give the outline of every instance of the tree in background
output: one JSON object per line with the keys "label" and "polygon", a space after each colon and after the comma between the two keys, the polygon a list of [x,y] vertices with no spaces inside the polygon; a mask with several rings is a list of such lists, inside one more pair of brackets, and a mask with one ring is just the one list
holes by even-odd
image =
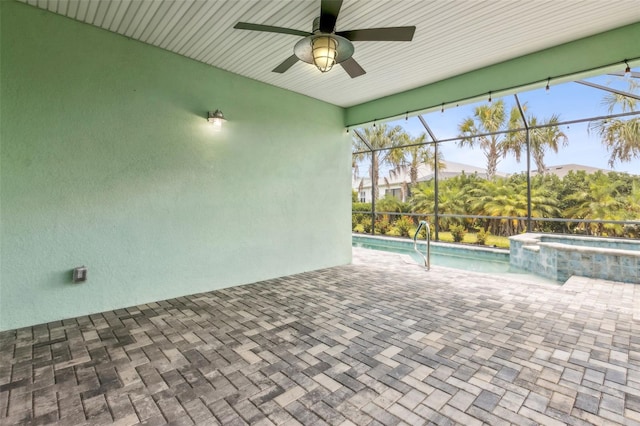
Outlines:
{"label": "tree in background", "polygon": [[[640,158],[640,117],[636,116],[632,118],[607,118],[591,122],[589,126],[589,131],[593,131],[601,138],[604,145],[610,153],[609,164],[612,168],[616,162],[628,162],[635,158]],[[636,99],[616,93],[608,93],[603,100],[603,104],[607,105],[609,114],[613,114],[616,110],[623,113],[635,111],[637,103]],[[639,84],[628,78],[629,87],[628,92],[634,94],[638,92]]]}
{"label": "tree in background", "polygon": [[[390,196],[380,199],[377,190],[374,196],[379,200],[376,211],[389,213],[376,224],[376,229],[389,229],[389,235],[396,235],[396,224],[403,211],[433,216],[436,201],[441,215],[459,215],[486,216],[481,218],[440,217],[440,229],[448,229],[447,225],[462,225],[471,232],[480,227],[497,236],[511,236],[527,229],[527,173],[518,173],[505,177],[496,177],[498,163],[511,153],[517,162],[526,155],[527,135],[522,117],[524,112],[530,132],[528,141],[531,157],[539,173],[531,177],[531,214],[533,221],[533,230],[541,232],[580,232],[595,235],[640,238],[640,226],[633,224],[623,225],[615,222],[640,220],[640,177],[632,174],[572,171],[562,178],[546,170],[545,155],[551,152],[557,152],[568,143],[568,136],[559,128],[560,117],[555,114],[541,120],[527,113],[527,104],[522,105],[522,112],[517,106],[509,108],[502,99],[478,107],[458,125],[460,139],[457,145],[481,149],[487,162],[486,175],[463,175],[439,181],[439,200],[435,200],[434,180],[418,183],[418,173],[422,162],[434,167],[434,151],[426,133],[413,138],[399,126],[382,125],[362,131],[374,149],[371,170],[376,183],[382,179],[381,172],[389,169],[389,176],[405,181],[402,190],[402,202]],[[609,165],[640,158],[640,116],[629,119],[609,118],[592,122],[589,126],[589,132],[597,132],[610,155]],[[611,93],[604,98],[610,114],[636,112],[637,100],[627,96]],[[544,218],[584,219],[586,223],[550,221]],[[371,153],[364,152],[354,155],[354,164]],[[638,92],[639,84],[629,80],[630,92]],[[355,137],[354,142],[364,151],[368,149]],[[444,169],[444,161],[439,157],[439,167]],[[591,219],[610,223],[595,223]]]}
{"label": "tree in background", "polygon": [[[560,130],[558,125],[559,121],[559,115],[553,114],[550,118],[539,123],[536,116],[527,116],[527,123],[530,128],[529,133],[529,143],[531,152],[531,156],[536,166],[538,174],[544,175],[547,169],[544,158],[548,150],[558,153],[560,146],[568,146],[568,138],[566,134]],[[520,163],[521,153],[526,147],[526,132],[522,131],[513,133],[507,143],[508,148],[503,151],[504,156],[510,151],[514,153],[517,161]],[[519,118],[521,115],[519,109],[515,114]]]}
{"label": "tree in background", "polygon": [[[624,182],[617,173],[606,174],[599,171],[587,177],[588,186],[572,193],[567,198],[575,203],[563,213],[568,218],[602,220],[609,221],[619,221],[626,219],[625,208],[625,199],[621,196],[620,191],[624,186]],[[583,231],[587,231],[594,235],[605,235],[616,235],[622,232],[622,225],[618,224],[596,223],[579,223],[576,228]]]}
{"label": "tree in background", "polygon": [[431,214],[434,212],[435,200],[435,194],[434,183],[433,179],[428,181],[417,184],[412,193],[409,203],[411,207],[411,212],[416,213]]}
{"label": "tree in background", "polygon": [[494,102],[477,106],[474,110],[473,116],[465,118],[458,126],[461,139],[458,144],[461,148],[467,146],[473,148],[477,146],[482,150],[487,162],[486,171],[487,179],[493,179],[497,171],[497,165],[507,152],[512,151],[519,159],[523,144],[511,133],[505,134],[495,134],[495,132],[507,130],[511,128],[522,127],[522,125],[518,126],[518,118],[521,114],[515,105],[507,116],[504,101],[501,99]]}
{"label": "tree in background", "polygon": [[[640,227],[636,225],[624,225],[617,223],[584,223],[546,222],[544,218],[557,218],[614,221],[638,220],[640,216],[640,176],[616,172],[588,174],[584,171],[572,172],[561,178],[555,175],[537,175],[532,178],[531,199],[532,203],[531,210],[532,218],[544,219],[533,223],[534,229],[546,232],[572,233],[579,232],[593,235],[638,238],[640,234]],[[468,231],[480,227],[497,236],[510,236],[526,230],[527,201],[526,188],[526,174],[519,173],[506,177],[498,177],[489,181],[476,175],[461,175],[441,181],[439,189],[440,197],[439,210],[441,214],[489,216],[483,219],[440,217],[440,230],[447,230],[452,225],[463,225]],[[431,217],[434,212],[435,199],[434,180],[416,184],[409,202],[405,204],[390,196],[380,200],[380,211],[389,212],[387,228],[392,229],[403,212],[409,211]],[[361,210],[356,202],[354,211]]]}
{"label": "tree in background", "polygon": [[[400,143],[404,147],[393,150],[391,155],[394,160],[395,168],[390,171],[390,177],[399,176],[404,173],[409,175],[409,182],[405,182],[402,189],[403,193],[402,201],[406,201],[410,196],[410,189],[416,186],[418,178],[418,169],[421,164],[427,164],[433,171],[435,164],[435,150],[432,145],[427,145],[428,139],[427,133],[423,133],[413,139],[409,134],[405,133],[400,135],[401,140]],[[438,167],[440,171],[446,167],[442,153],[438,152]]]}
{"label": "tree in background", "polygon": [[391,195],[385,195],[385,197],[381,199],[376,203],[376,207],[377,211],[381,212],[390,213],[397,213],[406,212],[408,209],[405,203],[399,200],[395,197]]}
{"label": "tree in background", "polygon": [[[376,126],[362,129],[364,137],[374,150],[382,148],[391,148],[397,147],[400,143],[400,136],[403,132],[402,127],[398,126],[390,127],[384,123]],[[396,167],[397,155],[392,148],[389,150],[368,152],[353,155],[353,162],[355,164],[366,159],[371,159],[370,174],[372,182],[378,183],[380,169],[381,165],[386,164]],[[353,142],[355,151],[365,151],[369,149],[354,133]],[[378,185],[374,185],[373,199],[378,199],[379,191]]]}
{"label": "tree in background", "polygon": [[[568,138],[566,134],[561,131],[557,123],[559,122],[559,116],[555,114],[542,123],[545,127],[532,128],[530,132],[530,140],[531,154],[537,168],[539,174],[546,174],[546,166],[544,162],[544,157],[548,149],[552,150],[555,154],[558,152],[560,146],[568,146]],[[537,118],[532,116],[529,119],[528,123],[531,128],[537,125]]]}
{"label": "tree in background", "polygon": [[[517,106],[513,106],[507,116],[505,109],[504,101],[501,99],[491,104],[482,105],[475,108],[473,117],[467,117],[459,126],[460,135],[463,139],[458,143],[461,147],[466,146],[473,147],[478,146],[482,149],[487,160],[487,179],[493,179],[497,170],[497,166],[501,158],[505,158],[509,154],[513,154],[516,160],[520,162],[522,155],[526,150],[526,131],[515,131],[525,127],[520,110]],[[568,142],[567,135],[558,128],[559,116],[554,114],[547,120],[540,121],[534,116],[527,116],[527,122],[530,128],[529,135],[529,141],[532,157],[540,174],[544,174],[546,169],[544,157],[548,149],[557,153],[560,146],[566,146]],[[507,130],[513,130],[505,134],[493,134],[482,136],[477,135]],[[526,102],[521,108],[526,112],[527,108]]]}
{"label": "tree in background", "polygon": [[[482,216],[493,216],[497,219],[483,219],[478,222],[487,230],[496,235],[509,236],[526,231],[527,200],[526,181],[526,174],[520,173],[505,178],[501,177],[491,180],[485,180],[479,179],[468,191],[469,195],[464,201],[468,206],[470,214]],[[531,194],[531,212],[533,218],[556,217],[559,213],[557,206],[557,199],[551,190],[547,187],[533,186]],[[512,219],[497,218],[511,216]]]}
{"label": "tree in background", "polygon": [[[485,180],[475,175],[467,175],[463,173],[461,175],[444,180],[439,182],[439,214],[454,214],[461,215],[468,214],[468,204],[471,198],[470,191],[477,185]],[[424,182],[419,183],[415,188],[409,201],[412,213],[433,214],[435,203],[434,179]],[[454,225],[464,223],[462,219],[444,217],[446,218],[440,218],[440,227],[443,229],[448,229],[450,225]]]}
{"label": "tree in background", "polygon": [[[438,194],[439,210],[439,214],[452,215],[460,215],[471,214],[468,203],[470,196],[470,192],[476,185],[478,181],[485,181],[474,174],[470,175],[463,173],[462,174],[449,179],[441,181]],[[448,217],[442,217],[439,224],[442,229],[448,229],[453,225],[465,224],[470,226],[473,222],[473,220]]]}

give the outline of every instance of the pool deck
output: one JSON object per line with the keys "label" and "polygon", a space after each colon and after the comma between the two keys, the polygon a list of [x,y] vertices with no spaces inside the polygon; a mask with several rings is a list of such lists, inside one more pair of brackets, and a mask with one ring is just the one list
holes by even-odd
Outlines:
{"label": "pool deck", "polygon": [[353,248],[353,264],[32,327],[0,332],[0,424],[137,424],[310,425],[531,424],[617,424],[640,425],[640,286],[574,277],[561,286],[437,267],[428,272],[396,254]]}

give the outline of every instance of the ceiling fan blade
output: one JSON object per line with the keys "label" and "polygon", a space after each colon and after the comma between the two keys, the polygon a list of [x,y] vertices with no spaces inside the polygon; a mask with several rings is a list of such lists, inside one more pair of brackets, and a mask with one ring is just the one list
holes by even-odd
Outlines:
{"label": "ceiling fan blade", "polygon": [[350,58],[340,63],[344,70],[348,73],[351,78],[355,78],[365,74],[366,72],[351,56]]}
{"label": "ceiling fan blade", "polygon": [[265,32],[280,33],[300,36],[305,37],[313,34],[311,33],[294,29],[264,25],[241,22],[239,22],[232,28],[239,29],[257,31]]}
{"label": "ceiling fan blade", "polygon": [[295,54],[288,58],[275,68],[271,71],[274,72],[279,73],[283,73],[285,72],[299,60]]}
{"label": "ceiling fan blade", "polygon": [[342,0],[321,0],[321,10],[319,28],[320,31],[326,33],[331,33],[334,31],[337,18],[341,8]]}
{"label": "ceiling fan blade", "polygon": [[355,30],[336,32],[337,35],[344,37],[351,41],[412,41],[416,28],[415,26],[406,26],[404,27],[376,28]]}

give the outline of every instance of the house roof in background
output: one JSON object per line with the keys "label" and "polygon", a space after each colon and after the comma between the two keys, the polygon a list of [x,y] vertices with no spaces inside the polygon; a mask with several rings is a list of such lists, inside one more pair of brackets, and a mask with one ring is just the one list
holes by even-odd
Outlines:
{"label": "house roof in background", "polygon": [[[486,178],[486,169],[481,167],[450,161],[443,161],[445,167],[439,170],[438,176],[443,179],[457,176],[463,174],[469,175],[476,174],[483,178]],[[383,176],[379,178],[378,185],[381,187],[394,186],[396,187],[404,183],[410,183],[409,167],[399,167],[399,168],[391,170]],[[418,167],[417,182],[424,182],[434,178],[434,170],[427,164],[421,163]],[[361,186],[365,188],[371,188],[371,178],[359,177],[352,179],[352,188],[357,189]],[[504,177],[509,174],[497,172],[496,177]]]}
{"label": "house roof in background", "polygon": [[[588,174],[595,173],[599,171],[606,173],[613,170],[609,170],[585,165],[575,164],[564,164],[560,165],[548,166],[545,170],[545,174],[552,174],[562,178],[571,172],[585,171]],[[532,171],[532,175],[538,174],[538,170]]]}

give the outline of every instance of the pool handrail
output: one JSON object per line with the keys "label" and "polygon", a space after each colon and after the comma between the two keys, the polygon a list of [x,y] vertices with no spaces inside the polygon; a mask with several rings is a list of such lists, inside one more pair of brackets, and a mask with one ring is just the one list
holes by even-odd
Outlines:
{"label": "pool handrail", "polygon": [[[414,241],[414,249],[424,260],[424,265],[426,270],[430,270],[430,244],[431,236],[430,227],[427,221],[423,220],[419,222],[419,225],[415,232],[413,239]],[[426,237],[427,245],[426,256],[421,253],[417,247],[417,238],[420,231],[424,227],[426,230]]]}

